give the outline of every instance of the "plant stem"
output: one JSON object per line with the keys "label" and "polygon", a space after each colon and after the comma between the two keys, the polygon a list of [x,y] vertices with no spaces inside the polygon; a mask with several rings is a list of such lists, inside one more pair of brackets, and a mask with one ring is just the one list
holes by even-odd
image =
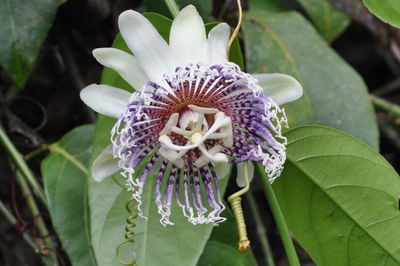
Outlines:
{"label": "plant stem", "polygon": [[373,105],[386,111],[391,115],[395,117],[400,118],[400,106],[396,104],[390,102],[386,100],[371,94],[369,96],[371,101]]}
{"label": "plant stem", "polygon": [[26,201],[29,209],[32,215],[36,221],[37,228],[40,235],[41,236],[36,239],[45,243],[38,242],[39,249],[39,253],[45,255],[46,265],[58,265],[56,254],[54,251],[56,246],[55,244],[49,235],[49,232],[41,216],[41,214],[33,196],[29,187],[26,181],[22,176],[17,170],[16,179],[22,191]]}
{"label": "plant stem", "polygon": [[395,79],[384,85],[383,87],[379,88],[373,92],[375,96],[380,96],[380,97],[394,91],[395,90],[400,88],[400,79]]}
{"label": "plant stem", "polygon": [[269,266],[275,266],[275,264],[272,251],[269,243],[266,230],[264,226],[260,215],[258,209],[257,205],[252,192],[250,190],[247,194],[246,192],[246,198],[250,207],[250,210],[256,224],[256,228],[259,240],[260,240],[264,255],[265,259],[265,260]]}
{"label": "plant stem", "polygon": [[[3,203],[3,202],[0,201],[0,213],[2,213],[7,221],[12,225],[14,225],[17,223],[17,219],[14,216],[6,207]],[[22,233],[22,236],[23,238],[30,247],[36,252],[38,251],[35,242],[32,238],[31,236],[26,233]]]}
{"label": "plant stem", "polygon": [[5,132],[1,124],[0,125],[0,142],[5,148],[8,154],[12,159],[19,170],[22,174],[24,178],[28,181],[33,190],[35,195],[37,195],[43,204],[43,205],[47,207],[47,203],[45,195],[43,189],[37,180],[22,156],[18,151],[9,138]]}
{"label": "plant stem", "polygon": [[290,265],[293,266],[301,266],[298,258],[286,223],[285,219],[281,210],[277,199],[270,183],[268,179],[269,179],[265,172],[264,166],[256,162],[256,168],[258,172],[261,179],[266,197],[269,204],[272,212],[279,231],[284,248]]}
{"label": "plant stem", "polygon": [[164,1],[168,8],[170,12],[174,19],[176,17],[180,10],[179,6],[178,5],[175,0],[164,0]]}

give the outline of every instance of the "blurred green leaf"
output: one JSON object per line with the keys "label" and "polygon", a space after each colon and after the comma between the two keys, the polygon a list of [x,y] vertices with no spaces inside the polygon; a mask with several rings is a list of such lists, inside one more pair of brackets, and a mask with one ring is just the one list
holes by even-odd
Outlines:
{"label": "blurred green leaf", "polygon": [[262,10],[266,12],[275,12],[286,11],[287,9],[285,4],[285,0],[250,0],[248,1],[249,9],[250,11],[257,10]]}
{"label": "blurred green leaf", "polygon": [[392,25],[398,28],[400,28],[400,1],[396,0],[363,0],[364,3],[368,10],[383,21]]}
{"label": "blurred green leaf", "polygon": [[344,32],[350,23],[351,20],[349,15],[345,13],[335,9],[329,1],[330,0],[297,0],[305,10],[308,15],[311,19],[313,23],[318,31],[324,38],[328,43],[332,42],[334,40]]}
{"label": "blurred green leaf", "polygon": [[[159,222],[160,218],[154,200],[154,176],[149,176],[142,196],[143,200],[142,210],[148,221],[138,217],[135,221],[137,225],[135,229],[134,244],[138,265],[174,265],[178,262],[182,265],[196,265],[213,227],[212,225],[191,225],[183,215],[180,208],[174,203],[171,219],[176,225],[164,227]],[[128,214],[125,209],[125,204],[131,194],[120,187],[110,178],[98,183],[90,180],[89,187],[89,201],[91,216],[92,241],[96,258],[100,265],[120,265],[115,256],[117,246],[123,239],[126,220]],[[92,160],[110,143],[110,131],[116,120],[111,118],[100,115],[97,121],[93,145]],[[101,83],[130,91],[134,91],[128,84],[111,69],[105,68],[103,72]],[[168,39],[171,20],[154,13],[144,14],[153,24],[164,38]],[[237,39],[231,51],[231,58],[243,68],[242,58],[239,45]],[[134,256],[132,246],[127,245],[122,251],[121,257],[127,261]],[[130,52],[119,34],[114,42],[113,47]],[[228,178],[226,177],[220,180],[221,192],[225,191]],[[206,25],[207,31],[216,23]],[[140,167],[135,172],[141,172]]]}
{"label": "blurred green leaf", "polygon": [[380,154],[364,143],[347,134],[330,128],[315,126],[306,126],[290,130],[285,134],[288,139],[287,154],[287,161],[284,172],[273,185],[284,215],[290,228],[301,245],[311,256],[317,265],[400,265],[400,233],[399,229],[400,221],[399,201],[400,195],[400,178],[393,168]]}
{"label": "blurred green leaf", "polygon": [[[210,20],[212,9],[212,0],[176,0],[177,3],[181,9],[185,7],[190,4],[194,5],[203,19],[203,20],[207,21]],[[171,17],[171,14],[168,9],[166,5],[164,0],[144,0],[144,5],[146,9],[146,11],[151,12],[153,12],[161,14],[167,17]]]}
{"label": "blurred green leaf", "polygon": [[47,197],[52,223],[55,229],[64,249],[73,265],[89,266],[97,264],[91,247],[89,213],[87,198],[87,187],[88,171],[87,167],[89,158],[94,130],[94,125],[86,125],[74,129],[68,133],[58,142],[52,145],[51,152],[49,156],[43,161],[41,167],[45,190]]}
{"label": "blurred green leaf", "polygon": [[299,124],[312,123],[330,126],[347,132],[365,141],[377,150],[378,146],[378,130],[374,111],[368,99],[367,89],[363,81],[357,73],[332,50],[309,23],[302,16],[295,12],[271,12],[255,11],[244,14],[243,29],[247,59],[247,67],[249,72],[277,72],[289,74],[296,78],[303,86],[305,93],[303,98],[286,106],[287,114],[291,124]]}
{"label": "blurred green leaf", "polygon": [[51,26],[58,6],[65,1],[59,0],[19,0],[15,1],[11,0],[0,0],[0,64],[15,81],[19,87],[23,87],[33,67],[47,33]]}
{"label": "blurred green leaf", "polygon": [[[243,254],[238,252],[237,249],[239,239],[235,219],[229,208],[228,208],[221,214],[228,219],[225,222],[214,228],[197,265],[198,266],[246,266],[257,265],[253,252],[250,250]],[[227,202],[224,206],[228,206]]]}

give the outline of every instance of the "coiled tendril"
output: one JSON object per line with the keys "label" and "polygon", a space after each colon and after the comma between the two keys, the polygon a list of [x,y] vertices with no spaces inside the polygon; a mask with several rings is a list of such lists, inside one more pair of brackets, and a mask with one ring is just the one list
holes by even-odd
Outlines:
{"label": "coiled tendril", "polygon": [[132,196],[131,198],[129,198],[125,205],[125,207],[129,215],[126,220],[127,224],[125,228],[124,238],[126,238],[124,240],[117,245],[116,252],[116,257],[121,264],[127,266],[133,266],[137,265],[135,260],[128,262],[125,261],[120,258],[119,251],[122,246],[129,243],[133,243],[134,241],[134,231],[133,231],[137,224],[133,221],[138,217],[137,207],[137,203]]}
{"label": "coiled tendril", "polygon": [[231,205],[237,224],[239,235],[238,251],[242,253],[243,253],[250,249],[250,242],[247,236],[247,233],[245,221],[241,205],[241,196],[248,191],[250,187],[248,173],[248,161],[244,162],[244,174],[246,185],[244,188],[228,197],[228,200]]}

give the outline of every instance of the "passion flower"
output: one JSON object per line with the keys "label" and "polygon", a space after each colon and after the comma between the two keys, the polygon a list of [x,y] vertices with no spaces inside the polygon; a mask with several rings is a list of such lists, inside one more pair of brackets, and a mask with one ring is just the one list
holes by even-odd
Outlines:
{"label": "passion flower", "polygon": [[[262,163],[271,182],[280,175],[286,158],[285,149],[286,139],[282,134],[282,128],[288,126],[284,111],[279,105],[298,99],[302,94],[302,88],[294,78],[281,74],[259,74],[251,75],[240,70],[239,66],[229,61],[226,53],[231,29],[226,23],[219,24],[210,31],[207,38],[203,21],[193,6],[189,5],[178,14],[172,25],[168,44],[146,18],[133,10],[124,11],[119,18],[119,26],[122,36],[133,55],[114,48],[100,48],[93,51],[94,57],[102,64],[113,69],[137,91],[132,93],[106,85],[90,85],[82,90],[81,97],[86,104],[99,113],[118,119],[111,132],[111,143],[96,159],[92,168],[93,178],[98,182],[120,170],[126,178],[126,183],[140,207],[143,188],[154,170],[158,173],[155,182],[155,197],[162,225],[170,224],[171,207],[174,198],[189,221],[195,224],[218,223],[224,220],[220,215],[224,208],[217,179],[224,176],[223,171],[228,168],[226,164],[253,161]],[[145,168],[139,175],[134,171],[141,162],[146,162]]]}

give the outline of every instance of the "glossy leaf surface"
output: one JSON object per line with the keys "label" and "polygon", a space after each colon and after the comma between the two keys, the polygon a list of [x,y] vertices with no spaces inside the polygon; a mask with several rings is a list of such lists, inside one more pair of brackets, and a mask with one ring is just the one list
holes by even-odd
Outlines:
{"label": "glossy leaf surface", "polygon": [[400,190],[400,178],[393,168],[380,154],[364,143],[347,134],[333,129],[316,126],[307,126],[293,129],[286,133],[288,140],[287,155],[288,157],[284,172],[273,185],[275,191],[287,222],[295,237],[318,265],[398,265],[400,261],[400,251],[398,243],[400,242],[400,212],[399,208]]}
{"label": "glossy leaf surface", "polygon": [[396,0],[363,0],[363,1],[365,5],[369,10],[372,13],[378,17],[383,21],[392,25],[398,28],[400,28],[400,2]]}

